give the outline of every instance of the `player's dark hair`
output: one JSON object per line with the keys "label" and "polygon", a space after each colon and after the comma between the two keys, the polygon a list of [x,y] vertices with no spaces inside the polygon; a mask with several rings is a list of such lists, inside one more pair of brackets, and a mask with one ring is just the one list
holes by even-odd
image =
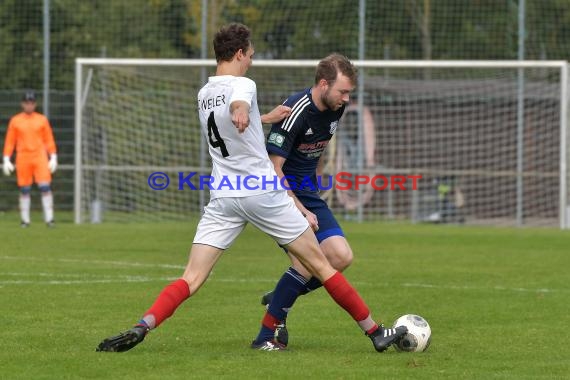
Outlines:
{"label": "player's dark hair", "polygon": [[248,27],[239,23],[231,23],[220,28],[219,30],[215,35],[213,41],[215,56],[217,62],[226,61],[231,61],[236,52],[238,52],[241,48],[244,54],[251,45],[250,38],[251,33]]}
{"label": "player's dark hair", "polygon": [[357,70],[347,57],[338,53],[333,53],[321,60],[317,66],[315,78],[315,84],[318,84],[321,79],[325,79],[331,85],[335,82],[339,73],[349,78],[352,84],[356,86],[357,78]]}

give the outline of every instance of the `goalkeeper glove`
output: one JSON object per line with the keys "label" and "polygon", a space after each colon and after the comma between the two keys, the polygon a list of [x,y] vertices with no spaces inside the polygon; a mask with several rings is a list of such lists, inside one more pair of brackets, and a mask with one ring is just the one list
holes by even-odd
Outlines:
{"label": "goalkeeper glove", "polygon": [[4,156],[3,159],[3,171],[6,176],[9,176],[14,170],[14,165],[11,163],[10,158],[9,156]]}
{"label": "goalkeeper glove", "polygon": [[53,173],[56,171],[58,163],[57,162],[57,156],[55,153],[50,156],[50,159],[48,163],[48,167],[51,173]]}

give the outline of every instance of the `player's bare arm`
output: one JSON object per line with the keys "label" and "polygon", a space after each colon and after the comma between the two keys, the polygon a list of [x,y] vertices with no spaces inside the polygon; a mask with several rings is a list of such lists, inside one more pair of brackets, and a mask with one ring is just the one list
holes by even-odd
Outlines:
{"label": "player's bare arm", "polygon": [[292,111],[290,107],[283,105],[279,105],[267,114],[261,115],[261,119],[262,123],[270,124],[277,123],[290,115]]}
{"label": "player's bare arm", "polygon": [[[310,211],[302,204],[291,190],[287,190],[288,195],[294,200],[296,206],[302,213],[306,218],[310,226],[314,231],[318,231],[318,221],[316,215]],[[284,186],[291,188],[286,178],[282,178],[285,176],[282,170],[282,167],[286,160],[284,157],[270,153],[269,158],[273,163],[275,171],[279,178],[282,179]]]}
{"label": "player's bare arm", "polygon": [[249,113],[250,107],[248,103],[244,101],[233,101],[230,106],[230,111],[232,118],[232,122],[236,127],[238,129],[239,133],[243,133],[249,125]]}

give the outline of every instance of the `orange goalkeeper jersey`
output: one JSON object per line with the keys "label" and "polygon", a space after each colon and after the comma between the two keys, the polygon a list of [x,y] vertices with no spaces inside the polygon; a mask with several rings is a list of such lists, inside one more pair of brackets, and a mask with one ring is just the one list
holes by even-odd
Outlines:
{"label": "orange goalkeeper jersey", "polygon": [[3,156],[11,156],[15,148],[18,155],[27,156],[31,156],[43,153],[51,154],[56,153],[56,147],[51,126],[47,118],[42,114],[35,112],[28,114],[22,112],[13,116],[9,123],[5,141]]}

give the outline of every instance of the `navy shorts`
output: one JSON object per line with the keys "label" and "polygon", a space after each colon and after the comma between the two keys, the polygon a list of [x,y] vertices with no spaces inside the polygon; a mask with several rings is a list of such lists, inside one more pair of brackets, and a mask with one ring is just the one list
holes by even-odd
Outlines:
{"label": "navy shorts", "polygon": [[307,209],[316,215],[318,223],[319,229],[315,234],[319,243],[320,243],[327,238],[333,236],[340,236],[344,237],[344,234],[341,228],[327,204],[317,193],[312,193],[304,192],[302,193],[295,193],[296,196]]}

